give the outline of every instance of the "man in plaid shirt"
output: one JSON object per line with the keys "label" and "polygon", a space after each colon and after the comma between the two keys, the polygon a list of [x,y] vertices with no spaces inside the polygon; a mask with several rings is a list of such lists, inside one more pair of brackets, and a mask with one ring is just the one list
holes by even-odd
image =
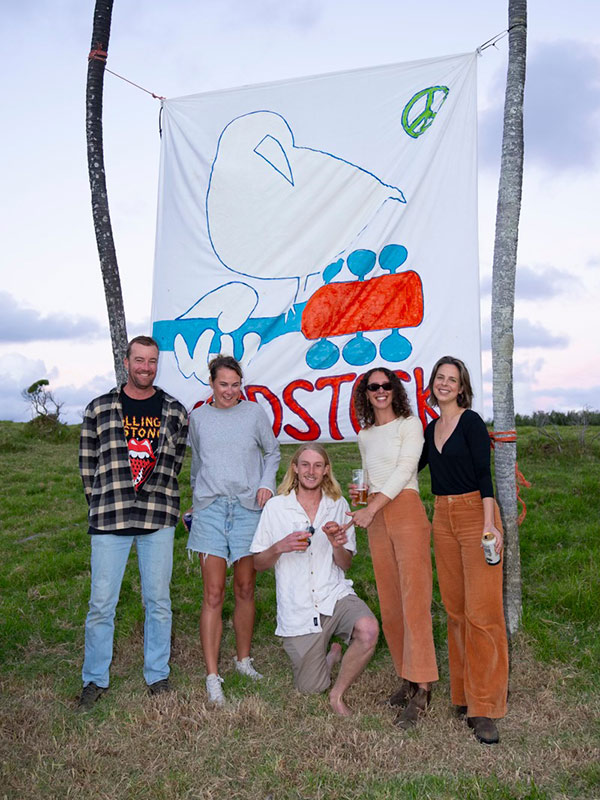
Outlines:
{"label": "man in plaid shirt", "polygon": [[93,400],[86,409],[81,432],[79,459],[82,479],[89,508],[89,532],[91,536],[91,595],[85,629],[85,653],[82,674],[84,687],[78,703],[81,710],[89,710],[108,687],[113,648],[114,616],[124,572],[132,544],[136,543],[145,613],[144,638],[144,677],[152,695],[170,690],[168,682],[172,615],[169,590],[172,568],[174,532],[179,514],[179,491],[177,479],[186,450],[188,415],[183,405],[152,383],[156,375],[159,351],[157,343],[148,336],[137,336],[129,342],[125,361],[128,377],[127,383]]}

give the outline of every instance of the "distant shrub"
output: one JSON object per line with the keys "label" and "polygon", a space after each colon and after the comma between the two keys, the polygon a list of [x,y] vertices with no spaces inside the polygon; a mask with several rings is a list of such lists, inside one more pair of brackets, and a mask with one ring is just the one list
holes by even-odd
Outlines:
{"label": "distant shrub", "polygon": [[68,438],[67,434],[68,426],[53,415],[40,415],[25,423],[26,435],[30,437],[38,438],[42,437],[57,440]]}
{"label": "distant shrub", "polygon": [[564,412],[560,411],[537,411],[530,415],[515,414],[515,424],[521,426],[525,426],[542,427],[546,425],[565,426],[579,426],[600,425],[600,410],[583,409],[581,410],[573,410]]}

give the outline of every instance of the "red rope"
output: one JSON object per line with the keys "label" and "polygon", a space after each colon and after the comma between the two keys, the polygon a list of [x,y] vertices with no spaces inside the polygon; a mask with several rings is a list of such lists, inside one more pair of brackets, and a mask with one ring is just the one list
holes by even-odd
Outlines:
{"label": "red rope", "polygon": [[[517,501],[522,505],[522,509],[518,519],[518,524],[521,525],[525,518],[527,513],[526,505],[524,500],[520,495],[520,488],[530,488],[531,484],[524,476],[520,470],[516,461],[515,466],[516,490]],[[489,433],[492,448],[495,448],[495,444],[509,443],[513,443],[517,441],[517,434],[516,430],[510,430],[508,431],[497,431]]]}
{"label": "red rope", "polygon": [[106,64],[107,56],[107,51],[103,50],[98,42],[95,48],[91,50],[88,56],[88,60],[95,60],[102,61]]}

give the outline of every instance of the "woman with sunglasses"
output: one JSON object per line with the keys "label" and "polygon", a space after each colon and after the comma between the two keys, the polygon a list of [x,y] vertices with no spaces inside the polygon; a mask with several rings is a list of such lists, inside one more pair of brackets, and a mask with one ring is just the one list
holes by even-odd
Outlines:
{"label": "woman with sunglasses", "polygon": [[503,605],[503,580],[502,559],[495,565],[487,564],[481,545],[482,535],[489,532],[495,536],[495,550],[500,555],[503,545],[502,527],[498,507],[494,500],[490,461],[490,441],[485,422],[471,408],[473,393],[467,367],[460,359],[445,355],[434,365],[428,385],[432,405],[439,407],[440,416],[428,425],[425,432],[425,446],[419,467],[429,466],[435,503],[433,533],[437,573],[442,598],[447,614],[448,643],[451,698],[459,717],[466,718],[478,741],[489,745],[500,741],[495,719],[505,716],[508,684],[508,651]]}
{"label": "woman with sunglasses", "polygon": [[[401,708],[394,722],[403,729],[414,725],[430,704],[431,683],[438,680],[431,619],[432,573],[430,546],[431,528],[418,492],[417,470],[423,444],[423,429],[419,419],[412,415],[406,392],[395,373],[381,366],[366,372],[358,385],[353,398],[355,412],[361,426],[358,441],[363,467],[368,477],[369,493],[366,506],[351,513],[354,523],[367,529],[380,605],[383,630],[401,686],[390,698],[390,705]],[[359,497],[355,486],[351,486],[350,493],[354,502]]]}

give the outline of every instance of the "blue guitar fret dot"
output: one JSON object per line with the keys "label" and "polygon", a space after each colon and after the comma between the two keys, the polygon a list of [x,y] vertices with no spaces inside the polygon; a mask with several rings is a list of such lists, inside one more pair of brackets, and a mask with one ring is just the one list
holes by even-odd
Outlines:
{"label": "blue guitar fret dot", "polygon": [[364,336],[363,332],[358,332],[355,337],[346,344],[342,350],[343,356],[346,362],[354,366],[362,366],[369,363],[375,359],[377,352],[376,347],[372,341]]}
{"label": "blue guitar fret dot", "polygon": [[382,340],[379,347],[379,351],[382,358],[387,361],[392,362],[402,361],[409,357],[412,351],[412,346],[409,340],[400,334],[397,329],[393,329],[389,335]]}
{"label": "blue guitar fret dot", "polygon": [[325,284],[328,284],[341,270],[343,266],[343,259],[341,258],[336,261],[330,264],[324,269],[323,274],[323,279]]}
{"label": "blue guitar fret dot", "polygon": [[360,281],[363,281],[365,277],[374,267],[376,263],[376,254],[370,250],[363,249],[351,252],[347,259],[347,264],[350,271],[359,278]]}
{"label": "blue guitar fret dot", "polygon": [[390,274],[394,274],[398,268],[404,264],[407,258],[408,253],[405,246],[396,244],[392,244],[384,246],[379,255],[379,263],[382,269],[390,272]]}
{"label": "blue guitar fret dot", "polygon": [[334,365],[339,360],[339,348],[331,342],[326,339],[321,339],[310,347],[306,355],[306,363],[312,369],[327,369]]}

